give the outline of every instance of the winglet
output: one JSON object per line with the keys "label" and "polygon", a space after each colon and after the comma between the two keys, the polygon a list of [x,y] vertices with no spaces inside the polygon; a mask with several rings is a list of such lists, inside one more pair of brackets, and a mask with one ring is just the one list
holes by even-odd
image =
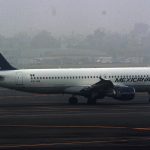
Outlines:
{"label": "winglet", "polygon": [[0,71],[9,70],[16,70],[16,68],[9,64],[9,63],[0,52]]}

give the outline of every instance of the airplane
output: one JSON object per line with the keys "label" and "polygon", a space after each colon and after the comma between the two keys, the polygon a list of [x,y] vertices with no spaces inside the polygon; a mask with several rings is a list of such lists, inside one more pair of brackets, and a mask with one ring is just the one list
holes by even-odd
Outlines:
{"label": "airplane", "polygon": [[125,101],[134,99],[136,92],[145,92],[149,93],[149,102],[150,100],[150,67],[140,67],[118,68],[89,68],[55,69],[18,69],[12,66],[4,57],[0,52],[0,86],[6,88],[27,92],[37,93],[52,94],[68,94],[73,95],[69,99],[69,104],[77,104],[78,102],[77,96],[82,96],[87,98],[87,104],[96,104],[97,99],[102,99],[106,97],[111,97],[118,100]]}

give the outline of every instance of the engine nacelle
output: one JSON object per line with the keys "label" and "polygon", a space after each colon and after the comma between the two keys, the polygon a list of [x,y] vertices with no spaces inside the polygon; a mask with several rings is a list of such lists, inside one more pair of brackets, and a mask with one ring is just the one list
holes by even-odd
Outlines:
{"label": "engine nacelle", "polygon": [[133,87],[129,87],[123,86],[125,87],[117,86],[119,87],[115,87],[113,90],[113,98],[120,100],[132,100],[135,96],[135,89]]}

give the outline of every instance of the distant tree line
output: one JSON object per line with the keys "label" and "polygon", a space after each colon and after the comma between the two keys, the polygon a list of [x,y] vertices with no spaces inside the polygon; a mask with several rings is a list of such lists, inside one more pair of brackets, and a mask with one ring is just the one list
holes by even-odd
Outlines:
{"label": "distant tree line", "polygon": [[3,49],[37,49],[68,48],[68,49],[72,48],[76,50],[81,49],[89,49],[102,52],[106,52],[108,54],[112,55],[125,54],[129,54],[130,52],[130,55],[135,54],[141,55],[146,54],[148,54],[150,49],[150,34],[149,25],[143,23],[139,23],[134,25],[134,27],[132,31],[128,33],[114,33],[106,31],[105,30],[100,28],[95,30],[93,33],[86,36],[82,35],[75,34],[71,34],[70,36],[57,37],[53,36],[50,32],[46,31],[41,31],[34,36],[32,37],[24,33],[21,33],[16,35],[12,37],[5,37],[1,35],[0,36],[0,48]]}
{"label": "distant tree line", "polygon": [[37,49],[46,48],[56,48],[60,47],[60,41],[53,36],[52,36],[50,32],[44,31],[42,31],[38,33],[33,37],[30,37],[30,36],[24,33],[21,33],[16,35],[12,37],[5,38],[5,37],[1,35],[0,38],[0,48],[17,48],[15,49],[24,48],[33,48]]}

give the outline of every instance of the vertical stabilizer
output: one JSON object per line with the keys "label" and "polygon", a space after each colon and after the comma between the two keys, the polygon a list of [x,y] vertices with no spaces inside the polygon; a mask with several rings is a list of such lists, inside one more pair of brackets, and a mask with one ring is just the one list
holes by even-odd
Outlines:
{"label": "vertical stabilizer", "polygon": [[7,70],[16,70],[16,68],[15,68],[11,65],[9,63],[3,56],[0,52],[0,71]]}

